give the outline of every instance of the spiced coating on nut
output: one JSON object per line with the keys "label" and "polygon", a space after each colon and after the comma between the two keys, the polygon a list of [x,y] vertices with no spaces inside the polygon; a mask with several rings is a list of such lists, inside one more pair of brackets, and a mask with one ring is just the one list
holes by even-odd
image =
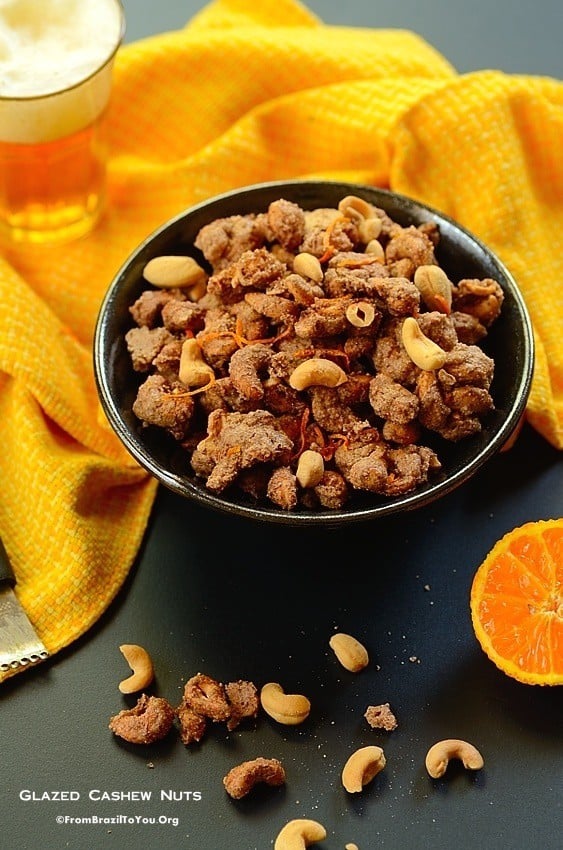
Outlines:
{"label": "spiced coating on nut", "polygon": [[207,719],[203,716],[195,711],[184,698],[180,704],[176,709],[176,715],[178,719],[180,736],[182,744],[189,745],[195,742],[200,742],[204,736],[207,729]]}
{"label": "spiced coating on nut", "polygon": [[173,437],[180,440],[186,436],[190,425],[194,410],[194,402],[191,396],[186,393],[186,388],[178,382],[172,383],[158,373],[148,377],[146,381],[141,385],[133,406],[133,413],[148,424],[160,427],[170,432]]}
{"label": "spiced coating on nut", "polygon": [[241,799],[250,793],[257,784],[264,784],[275,787],[282,786],[286,781],[286,775],[284,767],[278,759],[258,757],[252,760],[246,761],[232,768],[223,779],[224,787],[231,798],[237,800]]}
{"label": "spiced coating on nut", "polygon": [[174,720],[174,710],[167,700],[163,698],[142,694],[133,708],[123,710],[110,718],[109,729],[120,738],[134,744],[152,744],[166,737],[172,728]]}
{"label": "spiced coating on nut", "polygon": [[371,705],[367,707],[364,717],[372,729],[381,729],[387,731],[392,731],[396,729],[398,725],[396,717],[392,711],[389,702],[377,705]]}
{"label": "spiced coating on nut", "polygon": [[225,688],[226,693],[230,706],[230,716],[227,722],[227,729],[232,732],[243,720],[250,719],[255,719],[258,715],[260,703],[258,690],[256,686],[253,682],[244,680],[237,680],[233,682],[226,683]]}
{"label": "spiced coating on nut", "polygon": [[223,684],[203,673],[198,673],[186,682],[183,696],[185,704],[198,714],[215,722],[226,721],[230,716],[231,710]]}

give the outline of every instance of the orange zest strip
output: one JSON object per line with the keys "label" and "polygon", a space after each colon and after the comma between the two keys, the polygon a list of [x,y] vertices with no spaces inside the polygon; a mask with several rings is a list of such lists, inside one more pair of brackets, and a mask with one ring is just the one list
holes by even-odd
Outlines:
{"label": "orange zest strip", "polygon": [[310,411],[308,407],[305,407],[301,416],[300,424],[299,429],[299,446],[296,452],[292,455],[290,459],[294,460],[298,458],[304,450],[306,441],[306,431],[308,420],[310,415]]}
{"label": "orange zest strip", "polygon": [[272,345],[285,338],[290,334],[291,328],[287,328],[274,337],[268,338],[254,339],[250,340],[239,334],[237,330],[233,331],[213,331],[205,332],[199,336],[198,340],[200,344],[204,344],[209,341],[223,337],[231,337],[235,342],[239,348],[249,345],[256,344],[268,344]]}
{"label": "orange zest strip", "polygon": [[345,215],[339,215],[330,222],[323,235],[323,242],[324,254],[318,259],[322,263],[327,262],[338,251],[331,243],[332,234],[336,225],[344,221],[350,221]]}
{"label": "orange zest strip", "polygon": [[324,460],[331,460],[337,449],[343,446],[348,447],[349,445],[349,439],[346,435],[340,434],[332,434],[327,445],[318,450]]}
{"label": "orange zest strip", "polygon": [[310,430],[312,437],[312,441],[316,442],[319,446],[323,447],[327,444],[323,433],[320,427],[317,423],[312,423],[310,426]]}
{"label": "orange zest strip", "polygon": [[180,398],[189,397],[206,391],[217,381],[214,375],[210,377],[209,382],[204,385],[193,390],[182,392],[171,392],[166,394],[167,396],[175,399]]}

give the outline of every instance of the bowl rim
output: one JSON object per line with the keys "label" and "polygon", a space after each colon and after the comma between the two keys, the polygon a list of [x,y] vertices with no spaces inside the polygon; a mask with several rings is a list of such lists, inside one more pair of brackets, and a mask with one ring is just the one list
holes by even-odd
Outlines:
{"label": "bowl rim", "polygon": [[[101,406],[111,426],[129,453],[141,467],[171,491],[216,511],[257,520],[303,527],[333,526],[390,516],[424,507],[453,491],[475,474],[484,463],[501,449],[518,426],[525,411],[531,387],[535,358],[535,345],[532,322],[524,299],[513,275],[495,252],[470,230],[450,216],[427,203],[387,188],[343,180],[298,178],[252,183],[217,194],[186,208],[164,222],[147,235],[125,259],[112,278],[101,301],[94,329],[93,346],[94,378]],[[356,192],[373,193],[397,200],[408,211],[423,211],[438,221],[446,223],[494,261],[510,287],[513,300],[521,320],[523,333],[524,367],[514,394],[515,400],[504,421],[488,443],[467,463],[451,475],[428,486],[374,505],[317,511],[285,511],[278,507],[225,500],[191,481],[173,473],[154,462],[148,451],[131,437],[129,429],[122,417],[111,391],[105,365],[109,361],[110,345],[105,335],[106,315],[115,293],[128,270],[153,241],[193,214],[227,200],[271,190],[281,193],[297,185],[314,189],[328,185],[335,188],[339,186],[348,195]]]}

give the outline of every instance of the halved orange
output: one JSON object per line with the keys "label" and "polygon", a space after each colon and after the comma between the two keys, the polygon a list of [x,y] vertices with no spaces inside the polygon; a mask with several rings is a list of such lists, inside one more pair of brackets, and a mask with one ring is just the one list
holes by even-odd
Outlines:
{"label": "halved orange", "polygon": [[471,617],[474,631],[483,650],[499,669],[516,680],[527,684],[550,685],[563,684],[563,519],[529,522],[508,532],[493,547],[477,570],[472,583],[470,598]]}

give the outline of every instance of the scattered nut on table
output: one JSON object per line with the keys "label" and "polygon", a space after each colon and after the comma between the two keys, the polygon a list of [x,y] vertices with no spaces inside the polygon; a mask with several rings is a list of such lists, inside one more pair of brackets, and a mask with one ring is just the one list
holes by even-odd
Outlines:
{"label": "scattered nut on table", "polygon": [[484,765],[484,760],[481,754],[475,746],[468,742],[460,739],[445,739],[437,742],[428,750],[425,761],[426,768],[430,776],[435,779],[443,776],[447,770],[450,760],[455,759],[460,760],[465,768],[471,770],[480,770]]}
{"label": "scattered nut on table", "polygon": [[375,776],[385,768],[386,760],[383,750],[379,747],[375,746],[367,746],[358,749],[349,757],[344,766],[341,777],[344,788],[350,793],[358,793],[362,791],[365,785],[372,781]]}
{"label": "scattered nut on table", "polygon": [[186,745],[201,741],[206,731],[209,722],[226,722],[228,731],[234,731],[244,720],[256,718],[259,710],[260,703],[257,688],[252,681],[238,680],[224,684],[203,673],[198,673],[186,682],[181,702],[175,710],[179,723],[181,740]]}
{"label": "scattered nut on table", "polygon": [[325,839],[327,834],[324,826],[315,820],[305,819],[292,819],[282,828],[277,837],[274,844],[274,850],[304,850],[313,843],[321,841]]}
{"label": "scattered nut on table", "polygon": [[265,712],[276,721],[285,725],[296,725],[302,723],[309,715],[312,706],[306,696],[299,694],[286,694],[279,683],[267,683],[262,688],[260,694],[260,702]]}
{"label": "scattered nut on table", "polygon": [[350,672],[358,672],[366,667],[369,662],[369,656],[367,650],[361,642],[351,635],[339,632],[331,636],[329,643],[341,665]]}
{"label": "scattered nut on table", "polygon": [[277,787],[285,784],[286,778],[285,770],[279,759],[258,757],[244,762],[232,768],[223,779],[224,788],[232,799],[241,799],[251,792],[256,785],[261,784]]}
{"label": "scattered nut on table", "polygon": [[146,689],[152,682],[154,678],[154,670],[152,661],[150,655],[142,646],[135,644],[122,644],[119,648],[125,659],[133,672],[131,676],[121,681],[118,686],[121,693],[126,694],[132,694]]}
{"label": "scattered nut on table", "polygon": [[130,709],[125,709],[110,718],[109,729],[117,736],[131,743],[138,744],[151,744],[164,738],[172,728],[175,714],[173,709],[166,699],[142,694],[134,707]]}

